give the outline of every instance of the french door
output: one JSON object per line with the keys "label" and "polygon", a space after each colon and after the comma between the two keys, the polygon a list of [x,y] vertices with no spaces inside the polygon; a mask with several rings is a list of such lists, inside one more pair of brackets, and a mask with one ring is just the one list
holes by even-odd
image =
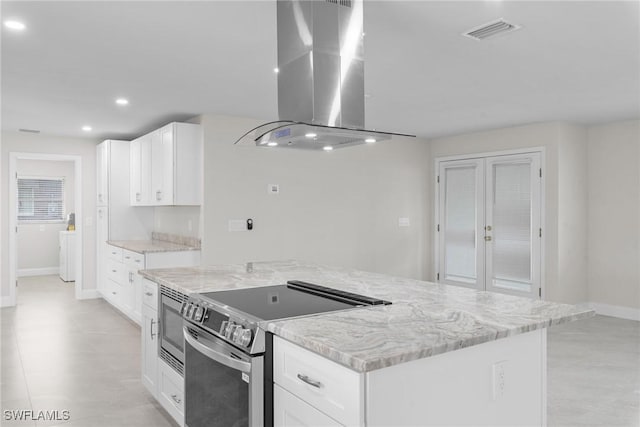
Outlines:
{"label": "french door", "polygon": [[541,181],[540,152],[442,161],[438,162],[437,215],[437,282],[534,298],[541,297]]}

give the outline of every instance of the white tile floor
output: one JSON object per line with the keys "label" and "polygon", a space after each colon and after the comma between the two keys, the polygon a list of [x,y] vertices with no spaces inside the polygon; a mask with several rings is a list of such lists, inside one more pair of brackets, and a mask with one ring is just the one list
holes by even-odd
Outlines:
{"label": "white tile floor", "polygon": [[[101,299],[80,301],[74,299],[73,283],[65,284],[56,275],[20,279],[17,307],[1,309],[1,401],[3,413],[0,425],[85,427],[141,426],[176,426],[173,421],[144,388],[140,381],[140,353],[139,328]],[[548,334],[548,425],[555,426],[640,426],[640,323],[598,316],[591,319],[551,328]],[[68,422],[9,422],[4,419],[5,409],[69,410],[71,418]]]}

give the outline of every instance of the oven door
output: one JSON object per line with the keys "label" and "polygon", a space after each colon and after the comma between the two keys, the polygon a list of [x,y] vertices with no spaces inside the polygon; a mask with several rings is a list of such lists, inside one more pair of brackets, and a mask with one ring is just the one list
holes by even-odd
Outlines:
{"label": "oven door", "polygon": [[160,332],[161,330],[160,344],[163,349],[169,353],[184,365],[184,351],[182,327],[183,321],[180,312],[181,303],[165,295],[161,295]]}
{"label": "oven door", "polygon": [[264,356],[249,356],[200,328],[186,322],[183,330],[185,345],[185,427],[260,427],[264,425],[263,404],[263,370]]}

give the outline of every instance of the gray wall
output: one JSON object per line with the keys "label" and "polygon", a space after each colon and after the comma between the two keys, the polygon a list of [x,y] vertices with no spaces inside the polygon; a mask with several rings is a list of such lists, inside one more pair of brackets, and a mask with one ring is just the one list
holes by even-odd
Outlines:
{"label": "gray wall", "polygon": [[589,190],[588,211],[588,247],[589,259],[588,268],[590,301],[594,303],[629,307],[640,309],[640,120],[635,120],[592,127],[588,133],[588,186]]}
{"label": "gray wall", "polygon": [[[429,207],[427,182],[428,166],[428,146],[424,140],[404,139],[328,152],[318,152],[233,146],[234,141],[245,132],[261,122],[233,117],[207,115],[200,118],[204,129],[204,153],[203,264],[231,263],[263,260],[294,259],[392,274],[406,277],[423,278],[428,274],[424,259],[426,220]],[[228,232],[228,220],[248,218],[254,219],[255,229],[250,232]],[[280,194],[271,196],[267,191],[268,184],[279,184]],[[398,227],[398,217],[410,217],[410,227]]]}
{"label": "gray wall", "polygon": [[[67,224],[63,223],[24,223],[18,224],[18,232],[16,241],[17,249],[18,275],[25,270],[59,267],[59,231],[66,230]],[[65,218],[68,213],[75,211],[74,198],[75,181],[74,176],[74,162],[67,161],[17,160],[17,166],[18,176],[41,177],[63,177],[65,181]]]}

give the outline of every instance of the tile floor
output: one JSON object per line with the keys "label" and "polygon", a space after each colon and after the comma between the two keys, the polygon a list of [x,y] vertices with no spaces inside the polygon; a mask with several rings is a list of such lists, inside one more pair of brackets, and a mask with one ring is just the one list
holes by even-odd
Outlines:
{"label": "tile floor", "polygon": [[[63,283],[57,276],[23,277],[19,280],[17,307],[1,309],[1,374],[2,426],[81,426],[86,427],[145,426],[177,426],[145,389],[140,380],[140,328],[101,299],[79,301],[74,299],[74,283]],[[48,410],[70,411],[70,421],[7,422],[4,415],[5,409]]]}
{"label": "tile floor", "polygon": [[[73,284],[64,284],[56,275],[20,279],[17,307],[1,309],[1,409],[70,410],[71,419],[66,422],[6,422],[2,413],[1,425],[86,427],[143,426],[176,426],[173,421],[144,388],[140,381],[140,355],[139,328],[101,299],[80,301],[74,299]],[[548,335],[548,425],[555,426],[640,426],[640,323],[598,316],[591,319],[551,328]]]}

